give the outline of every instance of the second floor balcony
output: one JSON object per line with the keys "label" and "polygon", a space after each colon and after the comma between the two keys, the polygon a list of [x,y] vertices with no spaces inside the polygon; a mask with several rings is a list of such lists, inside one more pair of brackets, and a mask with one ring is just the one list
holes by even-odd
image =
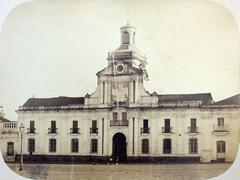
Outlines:
{"label": "second floor balcony", "polygon": [[36,132],[36,130],[35,132],[36,128],[27,128],[27,134],[35,134]]}
{"label": "second floor balcony", "polygon": [[150,132],[150,128],[148,127],[144,127],[142,128],[141,129],[141,134],[149,134]]}
{"label": "second floor balcony", "polygon": [[162,127],[162,133],[172,133],[172,127]]}
{"label": "second floor balcony", "polygon": [[198,127],[193,126],[189,126],[191,127],[188,127],[188,133],[199,133]]}
{"label": "second floor balcony", "polygon": [[113,120],[111,121],[110,122],[110,126],[128,126],[128,120]]}
{"label": "second floor balcony", "polygon": [[79,128],[75,127],[76,128],[70,128],[70,133],[73,134],[78,134],[79,132]]}
{"label": "second floor balcony", "polygon": [[90,128],[90,133],[93,134],[98,134],[98,128]]}
{"label": "second floor balcony", "polygon": [[48,133],[50,134],[57,133],[57,128],[48,128]]}
{"label": "second floor balcony", "polygon": [[228,125],[214,125],[213,128],[213,132],[228,132]]}

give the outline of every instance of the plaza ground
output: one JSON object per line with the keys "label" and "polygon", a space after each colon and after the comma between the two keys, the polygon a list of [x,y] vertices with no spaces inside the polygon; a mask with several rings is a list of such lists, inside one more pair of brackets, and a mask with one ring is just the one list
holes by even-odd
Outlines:
{"label": "plaza ground", "polygon": [[230,163],[212,164],[130,164],[108,165],[96,164],[98,165],[86,164],[23,164],[23,171],[19,172],[19,164],[13,163],[7,165],[14,171],[22,176],[34,179],[66,180],[106,180],[141,180],[153,180],[157,179],[168,180],[183,180],[206,179],[211,178],[219,175],[226,171],[231,165]]}

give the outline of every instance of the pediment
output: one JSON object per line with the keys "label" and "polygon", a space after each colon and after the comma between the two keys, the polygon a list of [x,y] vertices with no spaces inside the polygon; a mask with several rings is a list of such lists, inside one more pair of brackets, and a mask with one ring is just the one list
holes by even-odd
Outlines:
{"label": "pediment", "polygon": [[[126,71],[122,73],[117,73],[115,70],[115,72],[117,75],[122,74],[128,75],[135,74],[142,74],[143,72],[142,70],[133,66],[128,66],[130,65],[125,64],[126,67]],[[112,65],[109,66],[103,69],[96,74],[99,76],[108,75],[112,75],[114,74],[113,67]]]}

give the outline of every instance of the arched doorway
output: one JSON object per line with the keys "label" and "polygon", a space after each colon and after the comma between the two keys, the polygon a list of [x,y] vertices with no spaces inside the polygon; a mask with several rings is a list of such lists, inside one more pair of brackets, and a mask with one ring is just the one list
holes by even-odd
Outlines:
{"label": "arched doorway", "polygon": [[126,149],[126,138],[124,134],[120,133],[116,133],[113,137],[112,152],[112,154],[113,160],[119,159],[117,160],[122,162],[125,161],[126,161],[127,156]]}

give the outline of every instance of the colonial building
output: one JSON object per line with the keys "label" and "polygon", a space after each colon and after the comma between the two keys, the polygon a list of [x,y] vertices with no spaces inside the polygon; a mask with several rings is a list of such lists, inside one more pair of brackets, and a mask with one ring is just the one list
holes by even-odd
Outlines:
{"label": "colonial building", "polygon": [[19,150],[18,144],[19,146],[19,134],[17,126],[18,126],[17,122],[15,121],[11,121],[5,118],[4,115],[2,106],[0,106],[0,148],[3,156],[6,161],[14,161],[15,159],[15,155],[20,152],[17,152],[18,148]]}
{"label": "colonial building", "polygon": [[157,94],[156,92],[150,93],[144,89],[144,81],[149,79],[145,66],[147,65],[146,59],[135,46],[135,28],[128,24],[120,28],[121,34],[121,45],[114,51],[108,53],[107,62],[107,67],[97,73],[98,81],[96,91],[91,94],[87,94],[83,97],[63,97],[63,96],[51,98],[29,98],[17,111],[19,118],[19,123],[23,123],[25,127],[25,132],[23,136],[23,148],[24,160],[40,161],[74,161],[79,162],[95,160],[100,161],[106,161],[111,157],[115,160],[132,162],[147,161],[189,161],[208,162],[220,160],[230,161],[234,161],[237,152],[240,135],[240,96],[239,94],[218,102],[214,102],[210,93],[186,94]]}

